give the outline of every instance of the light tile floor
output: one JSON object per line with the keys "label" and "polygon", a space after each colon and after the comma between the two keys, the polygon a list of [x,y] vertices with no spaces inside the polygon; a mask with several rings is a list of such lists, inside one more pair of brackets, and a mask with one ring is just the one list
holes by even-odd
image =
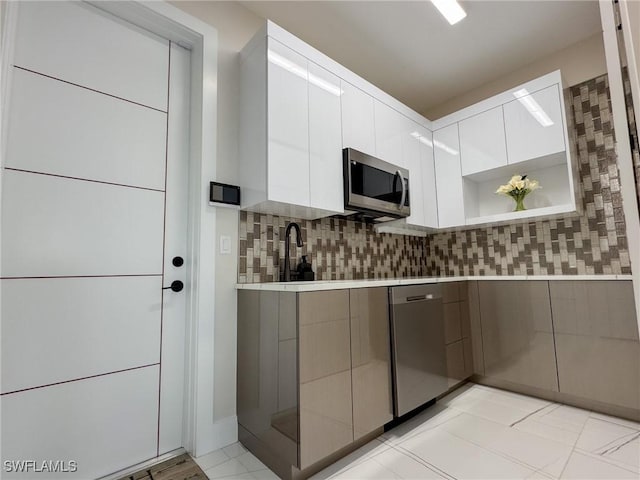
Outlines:
{"label": "light tile floor", "polygon": [[[391,430],[312,477],[313,480],[340,479],[578,479],[640,479],[640,424],[580,409],[475,384],[467,384],[415,417]],[[277,479],[275,475],[241,445],[235,444],[195,460],[211,479]]]}

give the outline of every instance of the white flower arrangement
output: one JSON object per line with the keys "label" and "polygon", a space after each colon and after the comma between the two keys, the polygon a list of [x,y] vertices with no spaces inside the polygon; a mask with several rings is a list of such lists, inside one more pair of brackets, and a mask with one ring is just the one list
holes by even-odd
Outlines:
{"label": "white flower arrangement", "polygon": [[499,186],[495,193],[504,195],[513,198],[516,203],[516,211],[525,210],[523,203],[524,198],[530,193],[535,190],[542,188],[537,180],[531,180],[527,178],[527,175],[519,176],[521,175],[514,175],[507,184]]}

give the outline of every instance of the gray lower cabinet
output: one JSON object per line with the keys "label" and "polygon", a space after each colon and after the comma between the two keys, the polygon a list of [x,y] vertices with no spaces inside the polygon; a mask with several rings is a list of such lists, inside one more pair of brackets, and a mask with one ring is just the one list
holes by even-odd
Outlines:
{"label": "gray lower cabinet", "polygon": [[467,282],[447,282],[442,284],[444,325],[446,350],[448,386],[450,388],[471,376],[473,372],[473,361],[469,304],[468,299]]}
{"label": "gray lower cabinet", "polygon": [[353,413],[349,301],[349,290],[333,290],[331,291],[307,292],[298,294],[299,354],[300,382],[299,386],[300,410],[300,469],[304,468],[352,443],[354,439],[353,430]]}
{"label": "gray lower cabinet", "polygon": [[523,385],[558,392],[558,386],[551,311],[548,285],[547,281],[526,281],[507,280],[503,281],[482,281],[478,283],[484,370],[484,376]]}
{"label": "gray lower cabinet", "polygon": [[351,360],[353,408],[353,423],[354,439],[357,440],[370,433],[393,419],[390,354],[389,307],[387,287],[350,289],[351,351]]}
{"label": "gray lower cabinet", "polygon": [[242,290],[238,292],[238,328],[237,371],[237,410],[240,439],[245,442],[251,441],[258,445],[269,445],[270,458],[278,458],[281,465],[297,465],[299,461],[298,366],[297,356],[298,346],[297,300],[296,293]]}
{"label": "gray lower cabinet", "polygon": [[469,292],[474,366],[477,380],[527,393],[536,393],[547,398],[630,418],[640,419],[640,344],[635,308],[632,281],[609,280],[487,281],[470,282]]}
{"label": "gray lower cabinet", "polygon": [[302,470],[352,444],[360,438],[380,428],[392,419],[389,327],[387,288],[365,288],[350,290],[335,290],[298,293],[242,290],[238,291],[238,420],[241,440],[260,458],[283,477],[290,478],[296,470]]}
{"label": "gray lower cabinet", "polygon": [[560,392],[625,408],[640,409],[640,346],[635,309],[632,281],[549,281],[554,322],[559,386]]}

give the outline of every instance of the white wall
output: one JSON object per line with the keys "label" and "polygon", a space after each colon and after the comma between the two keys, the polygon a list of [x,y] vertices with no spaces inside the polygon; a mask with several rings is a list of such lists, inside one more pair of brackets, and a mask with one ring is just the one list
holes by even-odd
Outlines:
{"label": "white wall", "polygon": [[[219,45],[218,56],[218,137],[216,180],[225,183],[238,184],[237,152],[238,148],[239,80],[239,52],[265,21],[236,2],[175,1],[173,5],[217,28]],[[220,430],[226,433],[236,426],[236,328],[237,316],[235,284],[237,280],[238,244],[238,210],[218,208],[216,219],[217,238],[215,248],[216,256],[215,260],[216,270],[214,364],[214,420],[220,423]],[[230,255],[220,255],[219,240],[223,234],[231,237],[232,250]]]}
{"label": "white wall", "polygon": [[571,86],[603,74],[607,72],[602,35],[599,33],[500,78],[421,113],[432,121],[437,119],[533,79],[557,69],[561,69],[565,86]]}

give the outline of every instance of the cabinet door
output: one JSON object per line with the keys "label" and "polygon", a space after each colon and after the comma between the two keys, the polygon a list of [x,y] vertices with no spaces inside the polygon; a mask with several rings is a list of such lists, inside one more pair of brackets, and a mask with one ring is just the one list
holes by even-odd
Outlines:
{"label": "cabinet door", "polygon": [[367,154],[376,156],[374,117],[374,98],[345,81],[341,80],[341,87],[343,92],[341,97],[342,117],[342,144],[343,148],[353,148]]}
{"label": "cabinet door", "polygon": [[309,207],[309,133],[308,84],[307,59],[269,37],[268,42],[268,156],[268,194],[269,200]]}
{"label": "cabinet door", "polygon": [[460,161],[460,154],[457,123],[433,132],[433,138],[435,158],[435,170],[437,185],[438,220],[440,228],[465,225],[463,190]]}
{"label": "cabinet door", "polygon": [[343,187],[342,140],[342,126],[340,97],[341,91],[339,78],[310,61],[308,65],[309,79],[309,117],[310,207],[337,212],[344,212]]}
{"label": "cabinet door", "polygon": [[507,156],[502,105],[463,120],[459,122],[459,131],[462,175],[467,175],[507,165]]}
{"label": "cabinet door", "polygon": [[464,340],[459,340],[459,341],[446,345],[447,373],[448,388],[450,388],[457,384],[469,376],[466,374],[464,350]]}
{"label": "cabinet door", "polygon": [[352,381],[351,373],[349,295],[349,290],[334,290],[330,291],[298,293],[299,344],[299,392],[300,468],[303,469],[353,442]]}
{"label": "cabinet door", "polygon": [[550,281],[551,302],[553,313],[559,385],[560,392],[627,408],[640,409],[640,345],[635,311],[632,281]]}
{"label": "cabinet door", "polygon": [[438,228],[438,209],[433,145],[433,136],[431,132],[426,129],[419,129],[420,136],[419,139],[420,160],[422,172],[422,183],[421,187],[423,199],[423,215],[424,221],[423,226]]}
{"label": "cabinet door", "polygon": [[548,285],[546,281],[485,281],[479,282],[479,297],[485,372],[486,376],[550,391],[558,391],[553,333]]}
{"label": "cabinet door", "polygon": [[387,287],[350,289],[351,347],[353,398],[353,414],[354,440],[358,439],[391,421],[393,417],[392,410],[389,323],[388,300]]}
{"label": "cabinet door", "polygon": [[404,165],[409,171],[409,191],[411,214],[406,220],[407,224],[425,226],[424,198],[423,173],[423,169],[419,139],[418,125],[406,118],[404,132],[402,136],[402,153]]}
{"label": "cabinet door", "polygon": [[375,100],[374,105],[376,156],[385,161],[404,168],[408,168],[403,153],[403,143],[405,135],[407,135],[407,118],[395,110],[379,101]]}
{"label": "cabinet door", "polygon": [[560,152],[566,150],[565,139],[565,123],[562,114],[562,101],[559,88],[557,84],[530,94],[524,89],[515,93],[518,98],[504,105],[504,114],[508,159],[508,163],[511,164]]}

